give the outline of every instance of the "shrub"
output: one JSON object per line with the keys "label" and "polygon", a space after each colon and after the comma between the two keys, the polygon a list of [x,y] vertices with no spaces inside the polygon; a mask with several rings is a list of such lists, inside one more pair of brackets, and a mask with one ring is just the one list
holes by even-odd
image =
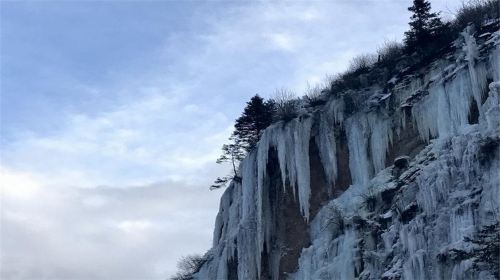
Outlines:
{"label": "shrub", "polygon": [[330,92],[335,95],[338,95],[341,91],[345,89],[345,86],[343,82],[343,74],[338,73],[338,74],[331,76],[330,85]]}
{"label": "shrub", "polygon": [[276,121],[282,120],[287,122],[298,116],[299,108],[298,101],[294,92],[285,88],[280,89],[276,90],[273,98],[276,108],[276,115],[275,117]]}
{"label": "shrub", "polygon": [[348,68],[347,73],[357,74],[364,73],[368,72],[373,65],[377,62],[377,59],[376,55],[370,54],[363,54],[355,57],[350,61],[350,64]]}
{"label": "shrub", "polygon": [[368,188],[367,192],[360,194],[361,197],[363,201],[363,205],[368,211],[373,212],[375,209],[377,201],[377,196],[375,192],[372,188]]}
{"label": "shrub", "polygon": [[377,61],[377,56],[373,54],[364,54],[353,58],[350,63],[346,72],[334,76],[330,83],[330,91],[335,94],[342,92],[348,89],[354,90],[359,89],[368,85],[370,81],[368,79],[368,75]]}
{"label": "shrub", "polygon": [[310,107],[313,107],[321,105],[326,103],[325,97],[326,87],[319,84],[314,85],[316,86],[311,86],[308,82],[306,92],[304,97]]}
{"label": "shrub", "polygon": [[336,205],[331,205],[331,204],[327,206],[326,206],[328,210],[329,215],[327,219],[323,224],[321,228],[321,232],[328,230],[335,236],[343,232],[345,226],[344,221],[344,220],[341,209]]}
{"label": "shrub", "polygon": [[470,1],[462,3],[462,5],[459,9],[456,14],[456,18],[454,22],[454,26],[457,31],[462,31],[468,24],[472,23],[476,28],[480,28],[484,21],[490,19],[496,19],[500,18],[500,0],[470,0]]}
{"label": "shrub", "polygon": [[396,41],[390,40],[388,40],[384,42],[382,46],[381,46],[377,49],[378,61],[379,64],[395,64],[400,58],[403,54],[403,45],[400,43]]}

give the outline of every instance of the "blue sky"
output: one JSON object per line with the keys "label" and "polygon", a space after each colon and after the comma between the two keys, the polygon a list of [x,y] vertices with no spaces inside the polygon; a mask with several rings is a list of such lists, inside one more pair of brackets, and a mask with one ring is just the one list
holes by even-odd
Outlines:
{"label": "blue sky", "polygon": [[[386,40],[400,40],[407,27],[409,1],[354,1],[279,2],[193,1],[1,1],[1,96],[0,103],[2,207],[1,212],[1,272],[4,279],[88,279],[163,279],[174,272],[177,259],[184,254],[205,252],[209,247],[220,191],[209,192],[207,188],[215,177],[223,175],[226,167],[214,164],[220,147],[231,132],[231,127],[249,98],[257,93],[269,98],[277,88],[287,87],[301,94],[308,84],[323,83],[326,74],[335,74],[345,69],[353,55],[375,51]],[[460,1],[432,1],[434,9],[446,12],[454,10]]]}

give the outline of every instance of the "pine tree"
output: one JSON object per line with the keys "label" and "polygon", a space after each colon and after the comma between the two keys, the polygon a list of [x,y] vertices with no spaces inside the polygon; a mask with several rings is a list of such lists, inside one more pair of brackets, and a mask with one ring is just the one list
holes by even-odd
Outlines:
{"label": "pine tree", "polygon": [[240,141],[244,150],[248,152],[253,149],[260,138],[262,131],[271,124],[275,108],[274,102],[270,101],[264,102],[264,99],[258,95],[255,95],[247,104],[241,116],[236,121],[233,136]]}
{"label": "pine tree", "polygon": [[238,174],[237,167],[239,163],[246,155],[250,151],[256,146],[264,129],[268,127],[272,122],[275,110],[275,104],[272,100],[264,102],[264,99],[257,95],[255,95],[247,104],[241,116],[236,121],[235,126],[235,130],[229,139],[229,144],[224,144],[222,147],[222,155],[217,159],[217,163],[231,162],[232,166],[232,174],[222,177],[218,177],[210,188],[211,189],[216,189],[224,186],[231,180],[241,181],[241,179]]}
{"label": "pine tree", "polygon": [[237,174],[237,165],[245,156],[245,152],[242,147],[239,140],[237,138],[231,137],[228,139],[231,141],[230,144],[224,144],[222,147],[222,155],[218,158],[216,162],[220,164],[220,163],[227,162],[229,161],[232,165],[233,170],[235,177]]}
{"label": "pine tree", "polygon": [[405,44],[407,52],[410,53],[416,52],[422,56],[427,55],[432,48],[434,40],[439,39],[440,35],[445,31],[446,25],[442,23],[438,13],[431,13],[431,4],[426,0],[413,0],[413,5],[407,9],[412,12],[411,21],[409,22],[410,30],[405,33]]}
{"label": "pine tree", "polygon": [[222,177],[218,177],[210,187],[210,189],[215,189],[223,187],[231,180],[241,181],[241,180],[237,172],[237,166],[241,160],[245,157],[246,153],[239,139],[234,137],[234,135],[229,138],[230,142],[229,144],[224,144],[222,147],[222,155],[217,159],[216,163],[220,164],[226,162],[230,162],[232,166],[232,174]]}

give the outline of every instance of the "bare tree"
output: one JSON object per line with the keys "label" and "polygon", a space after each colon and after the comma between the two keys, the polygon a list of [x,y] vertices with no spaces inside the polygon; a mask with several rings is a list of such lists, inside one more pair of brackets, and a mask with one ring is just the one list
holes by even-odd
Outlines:
{"label": "bare tree", "polygon": [[177,265],[179,271],[177,272],[175,276],[171,277],[170,280],[193,280],[194,278],[193,276],[200,270],[202,266],[206,261],[206,257],[199,255],[190,255],[182,257],[179,261]]}

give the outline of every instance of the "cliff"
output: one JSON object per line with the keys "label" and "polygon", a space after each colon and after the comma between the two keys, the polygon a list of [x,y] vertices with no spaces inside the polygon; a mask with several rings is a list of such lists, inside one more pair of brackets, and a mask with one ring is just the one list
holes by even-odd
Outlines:
{"label": "cliff", "polygon": [[391,79],[388,86],[373,85],[367,89],[333,94],[323,106],[308,110],[290,122],[279,122],[266,129],[257,146],[242,162],[239,169],[241,182],[233,181],[222,196],[214,232],[213,247],[206,255],[207,260],[196,275],[198,279],[498,279],[498,235],[500,216],[500,104],[500,31],[478,34],[468,27],[455,42],[454,50],[415,71]]}

